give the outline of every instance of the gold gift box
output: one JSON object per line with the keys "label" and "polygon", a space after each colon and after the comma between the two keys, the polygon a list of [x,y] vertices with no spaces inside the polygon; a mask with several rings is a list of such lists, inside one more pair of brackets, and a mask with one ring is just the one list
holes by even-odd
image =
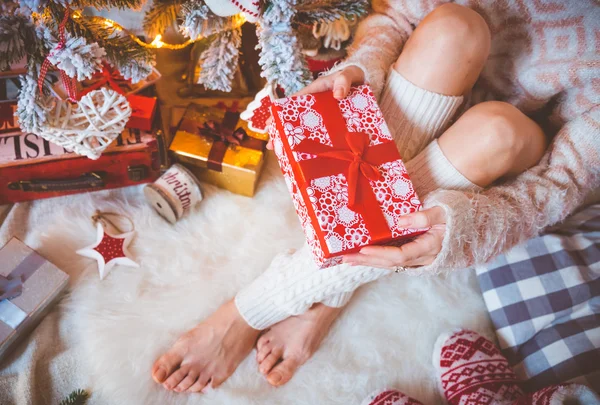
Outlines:
{"label": "gold gift box", "polygon": [[209,156],[215,142],[220,142],[209,136],[203,136],[199,132],[182,129],[182,124],[186,119],[194,122],[199,128],[209,121],[222,123],[226,114],[224,110],[219,108],[202,106],[191,104],[187,109],[178,127],[170,147],[170,151],[176,161],[183,164],[194,173],[200,181],[206,182],[240,195],[250,196],[254,195],[265,158],[264,147],[268,139],[268,134],[260,134],[249,129],[245,121],[238,119],[236,128],[242,128],[248,136],[261,141],[262,148],[256,149],[243,146],[244,142],[240,145],[228,144],[224,153],[221,164],[221,171],[214,170],[209,167]]}

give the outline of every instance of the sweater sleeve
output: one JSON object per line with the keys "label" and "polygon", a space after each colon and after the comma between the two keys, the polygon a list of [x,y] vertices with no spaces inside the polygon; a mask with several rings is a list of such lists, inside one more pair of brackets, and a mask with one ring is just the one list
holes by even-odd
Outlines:
{"label": "sweater sleeve", "polygon": [[376,96],[378,98],[383,88],[388,70],[400,54],[404,44],[413,30],[411,25],[398,9],[391,6],[389,0],[375,0],[372,4],[372,14],[360,23],[352,44],[348,49],[349,57],[329,71],[328,74],[340,71],[348,66],[358,66],[365,72],[365,81],[370,84]]}
{"label": "sweater sleeve", "polygon": [[600,187],[600,105],[592,109],[566,124],[555,137],[541,162],[536,166],[511,181],[479,193],[470,193],[444,190],[430,194],[424,203],[425,207],[442,206],[447,214],[446,233],[441,251],[432,264],[418,269],[419,273],[438,273],[483,264],[516,245],[536,236],[545,228],[560,222],[582,205],[585,199]]}

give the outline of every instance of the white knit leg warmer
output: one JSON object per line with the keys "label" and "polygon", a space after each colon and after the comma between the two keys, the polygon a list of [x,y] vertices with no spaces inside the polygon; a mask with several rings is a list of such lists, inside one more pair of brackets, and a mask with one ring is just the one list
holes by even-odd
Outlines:
{"label": "white knit leg warmer", "polygon": [[354,290],[363,284],[377,279],[384,275],[392,273],[389,270],[358,266],[341,265],[324,269],[318,269],[314,263],[309,249],[306,244],[303,248],[291,254],[278,255],[273,261],[269,268],[248,286],[240,291],[235,298],[236,305],[241,315],[252,328],[262,330],[291,316],[302,314],[308,310],[313,304],[325,301],[341,306],[345,304]]}
{"label": "white knit leg warmer", "polygon": [[[268,269],[251,284],[239,292],[235,299],[236,306],[249,325],[256,329],[262,330],[290,316],[302,314],[314,304],[319,302],[332,307],[340,307],[345,305],[359,286],[391,273],[387,270],[360,266],[355,267],[344,265],[318,270],[313,261],[307,245],[293,254],[283,254],[276,257]],[[443,155],[436,142],[429,148],[424,148],[446,128],[462,101],[462,97],[445,96],[419,88],[408,81],[392,69],[381,102],[381,108],[392,133],[398,144],[401,155],[407,161],[416,156],[414,163],[408,162],[407,167],[421,198],[434,188],[445,186],[456,189],[470,188],[474,186],[460,174]],[[423,182],[423,187],[419,188],[419,182]]]}
{"label": "white knit leg warmer", "polygon": [[402,158],[405,162],[411,160],[446,129],[463,101],[463,96],[449,96],[436,93],[418,87],[407,80],[392,68],[388,76],[388,80],[380,101],[380,106],[391,133],[395,140]]}

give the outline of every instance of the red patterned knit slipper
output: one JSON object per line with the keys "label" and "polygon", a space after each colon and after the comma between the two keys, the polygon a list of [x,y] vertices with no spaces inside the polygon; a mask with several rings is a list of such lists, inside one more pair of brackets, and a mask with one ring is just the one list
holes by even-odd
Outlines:
{"label": "red patterned knit slipper", "polygon": [[594,405],[600,404],[600,397],[589,388],[583,385],[571,384],[562,384],[545,388],[518,400],[512,405],[544,405],[567,404]]}
{"label": "red patterned knit slipper", "polygon": [[363,401],[361,405],[423,405],[422,403],[396,390],[386,390],[376,392],[370,395]]}
{"label": "red patterned knit slipper", "polygon": [[474,332],[464,330],[440,336],[434,349],[433,361],[438,373],[442,394],[451,405],[468,405],[509,404],[524,396],[516,376],[510,367],[506,359],[492,342]]}

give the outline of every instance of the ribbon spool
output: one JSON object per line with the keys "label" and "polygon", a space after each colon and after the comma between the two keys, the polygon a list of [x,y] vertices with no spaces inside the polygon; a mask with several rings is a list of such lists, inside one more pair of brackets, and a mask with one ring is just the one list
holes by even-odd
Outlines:
{"label": "ribbon spool", "polygon": [[145,196],[148,201],[162,217],[173,224],[180,219],[203,198],[201,190],[198,181],[192,173],[182,166],[178,164],[174,164],[158,179],[153,183],[147,185],[144,189]]}

